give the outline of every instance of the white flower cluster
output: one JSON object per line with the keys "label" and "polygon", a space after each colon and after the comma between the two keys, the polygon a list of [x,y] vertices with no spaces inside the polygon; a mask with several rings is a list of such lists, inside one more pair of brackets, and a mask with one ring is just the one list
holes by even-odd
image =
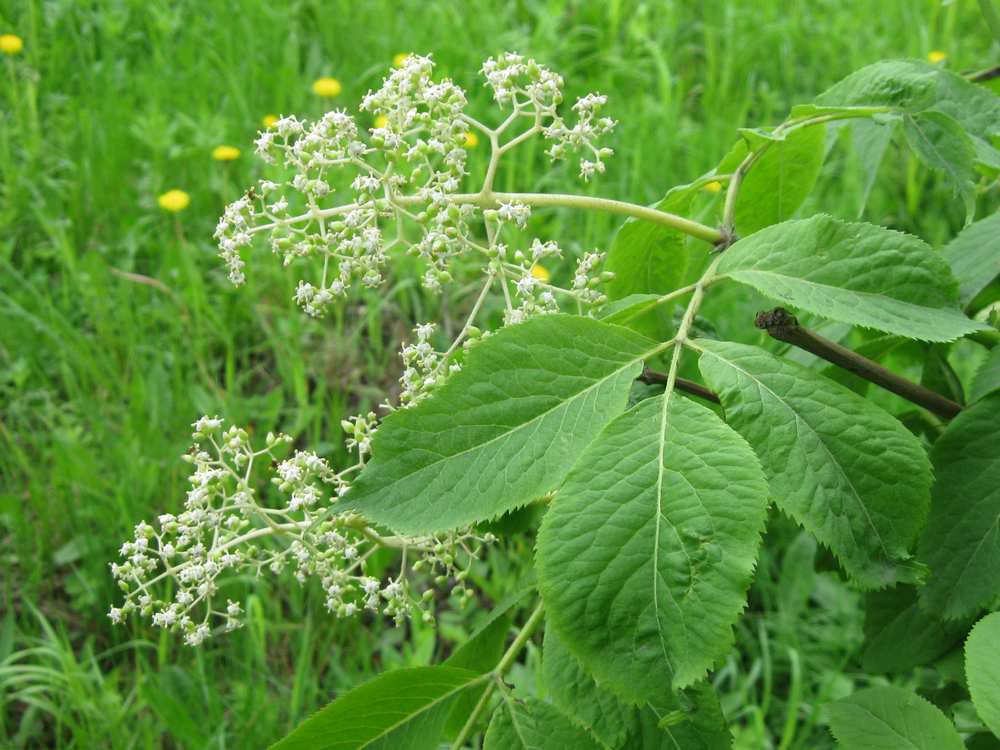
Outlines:
{"label": "white flower cluster", "polygon": [[[268,434],[264,450],[253,450],[247,431],[235,427],[225,428],[219,418],[202,417],[194,426],[195,446],[185,458],[195,466],[182,513],[160,515],[156,527],[142,521],[135,528],[134,537],[120,548],[121,560],[110,567],[125,597],[123,605],[110,608],[109,617],[117,623],[136,612],[151,619],[153,625],[182,633],[186,643],[195,647],[212,635],[241,627],[241,604],[227,597],[224,605],[217,603],[225,578],[249,573],[258,577],[265,569],[276,574],[289,567],[300,582],[319,581],[328,611],[344,618],[366,610],[390,617],[398,624],[417,614],[432,622],[430,588],[419,597],[415,591],[427,585],[429,575],[439,585],[453,581],[452,593],[464,600],[470,594],[463,582],[482,545],[494,540],[490,535],[479,536],[468,530],[435,536],[408,538],[383,536],[356,514],[337,512],[336,501],[349,487],[347,476],[362,464],[338,473],[313,452],[299,451],[275,464],[273,479],[282,501],[277,507],[261,504],[254,483],[253,467],[266,459],[276,461],[275,454],[291,441],[287,436]],[[383,582],[367,574],[367,560],[385,546],[403,551],[399,571]],[[351,423],[353,444],[364,452],[374,428],[370,418]]]}
{"label": "white flower cluster", "polygon": [[[375,120],[375,126],[365,130],[345,111],[331,111],[312,124],[286,116],[261,133],[256,143],[259,156],[286,177],[282,182],[266,178],[227,208],[214,233],[234,284],[245,281],[245,262],[241,255],[261,232],[285,264],[315,258],[318,278],[299,282],[293,299],[310,315],[321,317],[335,300],[345,297],[356,284],[373,287],[382,283],[390,252],[398,247],[424,260],[423,286],[434,293],[453,280],[456,257],[481,257],[481,268],[504,283],[497,288],[508,289],[507,269],[494,267],[496,236],[483,243],[476,235],[488,206],[499,158],[530,137],[541,134],[555,142],[549,153],[559,159],[572,149],[588,152],[580,168],[584,178],[602,170],[610,149],[597,147],[596,140],[611,131],[614,121],[596,116],[606,98],[591,93],[573,106],[577,122],[570,128],[558,111],[563,99],[563,78],[535,61],[512,52],[485,61],[482,71],[497,103],[514,110],[501,125],[491,129],[465,114],[467,102],[464,90],[449,80],[434,80],[432,59],[412,54],[383,80],[382,87],[365,95],[360,109]],[[479,129],[488,137],[493,154],[479,193],[459,193],[465,178],[469,129]],[[499,220],[524,230],[531,207],[516,200],[498,205]],[[533,307],[514,315],[513,303],[506,293],[507,321],[522,319]],[[344,200],[333,200],[334,193],[345,193]]]}
{"label": "white flower cluster", "polygon": [[587,181],[597,173],[603,174],[606,168],[604,160],[613,155],[613,149],[596,146],[598,140],[612,131],[616,124],[611,118],[596,116],[607,100],[605,95],[589,94],[577,100],[572,108],[577,116],[577,121],[572,127],[568,127],[564,120],[557,116],[550,125],[543,130],[545,137],[557,141],[547,152],[552,159],[557,160],[564,159],[569,151],[583,151],[590,154],[592,159],[580,158],[580,177]]}

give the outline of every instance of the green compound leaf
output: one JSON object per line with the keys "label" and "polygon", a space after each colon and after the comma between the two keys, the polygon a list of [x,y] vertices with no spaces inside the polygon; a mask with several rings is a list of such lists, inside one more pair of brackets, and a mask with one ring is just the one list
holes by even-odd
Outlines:
{"label": "green compound leaf", "polygon": [[965,648],[965,667],[968,684],[973,703],[979,716],[995,736],[1000,737],[1000,612],[995,612],[981,619],[973,628],[967,640]]}
{"label": "green compound leaf", "polygon": [[711,411],[674,393],[646,399],[611,423],[581,455],[542,522],[538,543],[539,583],[552,626],[597,681],[633,703],[651,701],[698,681],[732,645],[732,626],[745,604],[768,502],[766,483],[757,460],[747,444]]}
{"label": "green compound leaf", "polygon": [[933,446],[931,457],[936,477],[929,521],[920,545],[920,559],[929,565],[932,574],[923,590],[922,603],[927,609],[948,618],[957,618],[972,614],[1000,592],[1000,394],[993,394],[964,409],[950,424]]}
{"label": "green compound leaf", "polygon": [[703,350],[699,366],[708,384],[722,399],[727,421],[754,447],[764,467],[775,503],[831,550],[848,573],[864,588],[880,588],[898,582],[914,582],[919,576],[921,568],[910,561],[909,549],[920,531],[930,500],[931,471],[929,461],[918,440],[893,417],[853,392],[804,367],[752,346],[699,339],[696,345]]}
{"label": "green compound leaf", "polygon": [[629,330],[580,317],[550,314],[504,329],[473,347],[462,371],[416,406],[390,414],[379,428],[373,442],[373,457],[340,504],[401,533],[420,534],[436,532],[488,519],[534,500],[557,487],[581,451],[609,421],[624,409],[632,380],[641,372],[642,360],[661,347]]}
{"label": "green compound leaf", "polygon": [[975,209],[975,148],[969,136],[958,122],[942,112],[931,110],[912,114],[906,113],[903,118],[903,131],[907,141],[914,152],[927,166],[944,174],[950,182],[956,196],[960,196],[966,205],[966,213],[970,221]]}
{"label": "green compound leaf", "polygon": [[928,341],[950,341],[986,326],[965,317],[957,307],[957,290],[944,260],[919,238],[870,224],[845,222],[824,214],[807,219],[787,222],[763,230],[734,244],[727,250],[718,270],[719,274],[751,286],[774,299],[830,319]]}
{"label": "green compound leaf", "polygon": [[816,103],[824,106],[847,105],[882,105],[906,112],[914,113],[932,109],[945,113],[960,123],[964,129],[981,138],[1000,133],[1000,97],[942,68],[918,60],[894,60],[875,63],[855,72],[816,98]]}
{"label": "green compound leaf", "polygon": [[525,701],[508,698],[495,710],[484,738],[484,750],[593,750],[602,750],[600,745],[582,729],[574,725],[566,715],[550,704],[529,696]]}
{"label": "green compound leaf", "polygon": [[969,225],[944,247],[943,254],[960,286],[959,298],[962,306],[966,306],[990,283],[1000,274],[1000,211]]}
{"label": "green compound leaf", "polygon": [[741,236],[747,236],[765,227],[790,219],[812,190],[822,167],[825,151],[825,125],[814,125],[790,131],[782,140],[768,142],[743,179],[737,198],[734,218],[736,231]]}
{"label": "green compound leaf", "polygon": [[862,690],[842,700],[827,706],[832,732],[842,750],[964,750],[962,739],[952,724],[939,709],[915,693],[898,687],[885,686]]}
{"label": "green compound leaf", "polygon": [[619,747],[633,728],[637,718],[635,708],[624,704],[608,691],[601,689],[592,677],[569,651],[553,628],[549,627],[545,631],[542,669],[548,695],[554,704],[579,724],[587,729],[606,747],[615,748]]}
{"label": "green compound leaf", "polygon": [[939,620],[919,607],[916,587],[900,585],[883,591],[872,592],[867,595],[865,605],[865,649],[863,655],[863,664],[866,671],[877,673],[899,673],[933,661],[944,654],[961,638],[966,625]]}
{"label": "green compound leaf", "polygon": [[476,672],[450,667],[437,666],[402,669],[383,674],[340,697],[300,724],[291,734],[272,746],[273,750],[336,750],[385,749],[403,747],[413,750],[432,750],[436,748],[448,713],[438,709],[464,690],[482,679]]}

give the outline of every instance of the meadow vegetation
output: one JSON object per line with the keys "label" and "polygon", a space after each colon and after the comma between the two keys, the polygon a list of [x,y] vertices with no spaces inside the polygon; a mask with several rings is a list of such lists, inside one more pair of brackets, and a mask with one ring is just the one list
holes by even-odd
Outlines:
{"label": "meadow vegetation", "polygon": [[[197,650],[139,620],[115,629],[105,614],[119,595],[107,566],[139,520],[179,508],[185,494],[190,426],[201,414],[220,414],[260,436],[280,430],[340,467],[349,464],[341,421],[398,394],[399,346],[419,320],[439,319],[461,327],[458,312],[477,288],[453,289],[438,299],[419,289],[411,257],[396,261],[383,288],[332,306],[324,320],[306,317],[292,302],[298,276],[276,263],[258,263],[242,288],[231,287],[211,236],[220,213],[261,172],[251,144],[268,115],[312,116],[353,104],[378,85],[401,53],[432,54],[439,75],[451,76],[469,92],[470,113],[489,112],[491,98],[475,74],[485,58],[510,49],[528,54],[565,75],[568,99],[595,89],[610,98],[605,111],[620,123],[608,142],[617,151],[605,175],[581,188],[590,194],[653,204],[669,186],[690,181],[716,164],[736,139],[736,127],[780,123],[789,110],[869,62],[896,57],[920,58],[962,73],[994,63],[996,49],[973,1],[889,0],[873,3],[708,0],[703,3],[543,0],[476,4],[245,0],[238,8],[221,0],[107,0],[89,5],[67,0],[0,1],[0,32],[24,40],[0,56],[0,408],[0,744],[6,747],[256,748],[278,739],[329,699],[388,669],[437,663],[483,621],[489,609],[444,601],[436,628],[415,619],[399,629],[388,619],[337,620],[324,611],[322,591],[290,578],[245,579],[235,588],[248,626]],[[862,599],[811,538],[781,519],[771,523],[734,653],[712,677],[741,748],[832,748],[821,705],[871,683],[861,669]],[[853,221],[871,188],[864,217],[940,245],[962,226],[964,215],[947,185],[901,151],[889,153],[872,188],[855,154],[839,153],[807,205]],[[536,214],[545,235],[561,239],[570,256],[545,270],[564,279],[584,251],[607,246],[621,219],[603,214],[550,211]],[[513,533],[469,575],[480,603],[499,602],[516,588],[530,562],[533,537]],[[540,144],[528,143],[498,174],[497,189],[534,183],[547,192],[579,191],[574,164],[551,168]],[[746,323],[767,303],[741,287],[713,301],[712,315],[733,339],[752,342],[765,336]],[[541,682],[539,659],[532,644],[508,679],[524,691]],[[473,137],[466,143],[471,170],[482,170],[489,151]],[[966,379],[980,362],[971,356],[951,362]],[[898,682],[913,687],[929,677],[915,669]],[[705,212],[718,197],[709,186],[698,204]],[[897,413],[902,402],[883,394],[877,402]]]}

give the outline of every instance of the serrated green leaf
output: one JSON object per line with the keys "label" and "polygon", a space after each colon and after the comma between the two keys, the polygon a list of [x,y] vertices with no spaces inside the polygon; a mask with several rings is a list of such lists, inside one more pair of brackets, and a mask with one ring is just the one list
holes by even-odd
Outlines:
{"label": "serrated green leaf", "polygon": [[932,574],[922,592],[922,604],[930,611],[938,612],[947,618],[957,618],[972,614],[1000,592],[1000,394],[993,394],[964,409],[948,426],[934,445],[931,453],[936,479],[933,489],[930,517],[920,545],[920,559],[929,565]]}
{"label": "serrated green leaf", "polygon": [[1000,211],[965,227],[943,250],[943,254],[960,286],[959,298],[962,306],[967,306],[973,299],[981,291],[1000,274]]}
{"label": "serrated green leaf", "polygon": [[973,403],[1000,389],[1000,346],[991,349],[986,360],[977,371],[970,388],[969,402]]}
{"label": "serrated green leaf", "polygon": [[727,421],[754,447],[767,475],[774,502],[834,553],[846,571],[863,587],[874,588],[918,579],[920,569],[909,561],[909,549],[919,533],[928,509],[931,478],[930,465],[919,441],[895,419],[860,396],[806,368],[752,346],[699,339],[695,344],[703,350],[699,366],[710,388],[721,397]]}
{"label": "serrated green leaf", "polygon": [[842,750],[964,750],[962,739],[946,716],[936,707],[915,693],[893,686],[868,688],[827,706],[832,732]]}
{"label": "serrated green leaf", "polygon": [[763,230],[734,244],[727,251],[718,269],[719,274],[751,286],[770,297],[830,319],[928,341],[949,341],[986,326],[964,316],[956,306],[957,289],[942,258],[918,238],[867,223],[844,222],[824,214],[806,219],[786,222]]}
{"label": "serrated green leaf", "polygon": [[442,731],[447,713],[436,709],[481,679],[474,671],[450,667],[436,666],[396,670],[383,674],[340,697],[301,723],[291,734],[272,746],[273,750],[352,750],[403,747],[413,750],[434,750]]}
{"label": "serrated green leaf", "polygon": [[599,682],[631,702],[644,702],[696,682],[732,644],[732,624],[743,609],[767,506],[767,486],[751,449],[710,410],[673,393],[644,400],[610,424],[580,457],[543,520],[538,543],[539,582],[551,623],[573,653]]}
{"label": "serrated green leaf", "polygon": [[914,587],[901,585],[886,590],[868,593],[865,603],[865,649],[863,653],[863,664],[866,671],[878,673],[899,673],[933,661],[944,654],[961,638],[964,627],[937,619],[919,607],[917,592]]}
{"label": "serrated green leaf", "polygon": [[1000,612],[994,612],[980,620],[972,629],[965,646],[965,667],[968,684],[973,703],[979,716],[995,736],[1000,737]]}
{"label": "serrated green leaf", "polygon": [[502,330],[473,347],[462,370],[438,390],[416,405],[390,414],[379,428],[373,443],[373,457],[340,504],[401,533],[420,534],[440,531],[487,519],[532,501],[557,487],[578,455],[607,422],[623,410],[632,380],[641,372],[642,360],[662,347],[626,329],[575,316],[549,314]]}
{"label": "serrated green leaf", "polygon": [[912,150],[927,166],[944,174],[947,178],[956,196],[961,197],[966,206],[966,215],[970,220],[975,208],[975,148],[969,136],[959,123],[943,112],[929,110],[912,114],[906,113],[903,118],[903,132]]}
{"label": "serrated green leaf", "polygon": [[583,730],[573,724],[568,717],[551,704],[530,697],[522,701],[507,697],[494,712],[484,739],[484,750],[566,750],[570,748],[581,750],[601,750],[600,745]]}
{"label": "serrated green leaf", "polygon": [[611,748],[619,747],[634,726],[637,718],[635,708],[622,703],[614,695],[598,686],[594,679],[568,650],[554,629],[548,626],[545,632],[542,669],[546,687],[551,701],[568,716],[587,729],[605,746]]}
{"label": "serrated green leaf", "polygon": [[667,704],[656,707],[647,705],[638,708],[637,725],[622,746],[620,750],[729,750],[732,746],[732,738],[714,690],[708,682],[700,682]]}
{"label": "serrated green leaf", "polygon": [[959,122],[970,133],[982,137],[1000,132],[1000,98],[987,90],[937,66],[916,60],[894,60],[875,63],[855,72],[826,91],[814,100],[821,106],[848,105],[883,105],[914,113],[934,108],[943,112]]}
{"label": "serrated green leaf", "polygon": [[825,152],[825,125],[813,125],[790,131],[781,141],[769,141],[744,178],[737,197],[734,219],[737,234],[745,237],[763,228],[790,219],[811,191],[820,172]]}

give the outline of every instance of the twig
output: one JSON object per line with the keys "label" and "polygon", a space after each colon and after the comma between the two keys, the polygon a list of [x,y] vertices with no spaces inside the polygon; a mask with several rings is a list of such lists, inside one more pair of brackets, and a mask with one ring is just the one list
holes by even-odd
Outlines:
{"label": "twig", "polygon": [[497,665],[488,675],[493,678],[487,685],[484,692],[453,744],[451,750],[459,750],[471,734],[477,723],[480,715],[488,703],[489,697],[492,691],[544,618],[543,603],[539,602],[514,641],[501,658]]}
{"label": "twig", "polygon": [[[711,402],[718,404],[720,400],[718,396],[706,387],[696,382],[678,377],[675,380],[675,386],[677,389]],[[643,382],[649,384],[666,384],[668,379],[667,374],[645,368],[638,379]]]}
{"label": "twig", "polygon": [[965,77],[971,82],[976,83],[983,83],[1000,77],[1000,65],[969,74]]}
{"label": "twig", "polygon": [[758,314],[755,321],[756,327],[766,331],[772,337],[798,347],[851,372],[924,408],[945,419],[952,419],[962,410],[962,406],[923,386],[903,378],[864,356],[820,336],[799,325],[797,318],[784,309],[779,307]]}

